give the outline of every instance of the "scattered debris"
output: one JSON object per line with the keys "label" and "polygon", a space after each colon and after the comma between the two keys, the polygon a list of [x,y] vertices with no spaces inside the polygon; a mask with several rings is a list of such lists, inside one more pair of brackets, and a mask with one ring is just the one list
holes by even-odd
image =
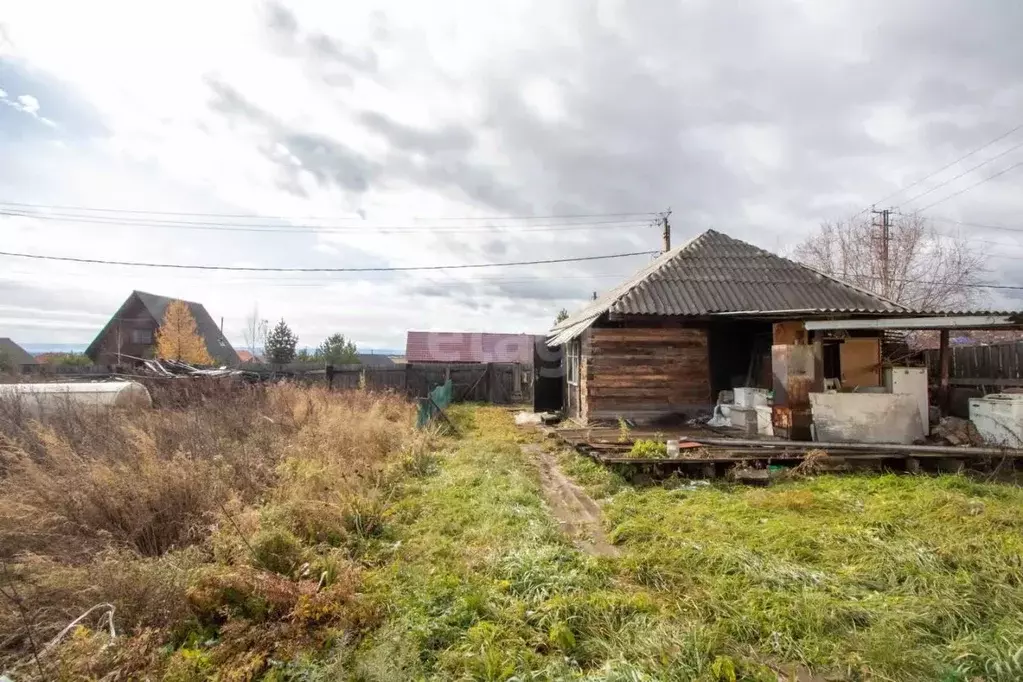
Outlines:
{"label": "scattered debris", "polygon": [[742,461],[733,466],[727,473],[727,478],[736,482],[751,484],[767,485],[770,481],[770,472],[765,468],[755,468],[746,462]]}
{"label": "scattered debris", "polygon": [[251,371],[231,369],[226,367],[208,369],[198,368],[184,362],[164,359],[142,359],[140,372],[158,377],[170,378],[183,377],[235,377],[250,380],[260,380],[260,374]]}
{"label": "scattered debris", "polygon": [[818,474],[823,470],[823,462],[829,458],[828,453],[821,449],[814,449],[807,452],[803,460],[798,464],[786,472],[786,477],[793,478]]}
{"label": "scattered debris", "polygon": [[956,417],[951,416],[942,418],[932,431],[933,437],[939,441],[955,446],[979,446],[984,445],[984,441],[972,421]]}
{"label": "scattered debris", "polygon": [[521,411],[516,414],[514,418],[515,424],[519,426],[528,425],[538,425],[544,422],[541,414],[537,413]]}

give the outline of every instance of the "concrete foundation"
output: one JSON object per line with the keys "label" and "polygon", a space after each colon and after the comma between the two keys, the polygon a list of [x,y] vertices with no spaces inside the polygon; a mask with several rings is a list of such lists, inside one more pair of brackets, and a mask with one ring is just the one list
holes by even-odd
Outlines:
{"label": "concrete foundation", "polygon": [[816,441],[910,444],[924,438],[924,428],[915,396],[908,394],[860,393],[811,393],[810,397]]}

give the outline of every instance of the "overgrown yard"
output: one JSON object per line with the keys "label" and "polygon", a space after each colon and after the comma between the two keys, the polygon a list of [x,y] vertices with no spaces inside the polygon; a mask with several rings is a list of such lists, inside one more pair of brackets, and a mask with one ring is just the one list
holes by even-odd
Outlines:
{"label": "overgrown yard", "polygon": [[[1023,492],[1012,486],[975,483],[964,477],[850,476],[813,478],[757,489],[734,486],[632,485],[572,453],[553,453],[564,471],[601,503],[614,552],[584,552],[563,534],[542,495],[536,436],[515,428],[507,410],[462,406],[451,411],[460,436],[413,433],[410,405],[396,398],[359,392],[332,394],[287,386],[224,397],[212,408],[161,410],[87,420],[68,412],[40,427],[9,411],[0,414],[0,556],[4,561],[0,654],[14,679],[115,679],[226,680],[777,680],[782,679],[1023,680]],[[72,620],[98,603],[116,608],[99,607],[51,649],[46,645]]]}

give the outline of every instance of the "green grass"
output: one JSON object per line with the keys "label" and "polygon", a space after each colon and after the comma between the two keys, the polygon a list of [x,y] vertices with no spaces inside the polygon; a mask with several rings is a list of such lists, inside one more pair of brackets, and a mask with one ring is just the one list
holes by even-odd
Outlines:
{"label": "green grass", "polygon": [[675,617],[705,623],[731,650],[756,652],[761,660],[797,664],[850,679],[935,680],[1023,680],[1023,491],[1016,487],[977,483],[961,476],[919,477],[888,475],[826,477],[756,489],[722,485],[694,490],[664,486],[631,488],[608,473],[595,472],[579,458],[565,455],[566,464],[597,495],[619,486],[623,489],[604,506],[612,539],[623,549],[622,567],[635,582],[655,592],[658,600],[674,602]]}
{"label": "green grass", "polygon": [[718,633],[697,619],[677,619],[675,605],[628,575],[614,559],[598,559],[579,552],[566,541],[545,508],[534,465],[517,444],[525,438],[505,412],[491,408],[455,408],[452,415],[463,436],[439,459],[439,472],[406,485],[390,519],[395,542],[380,555],[380,565],[367,579],[375,596],[388,606],[385,624],[359,646],[349,662],[356,679],[373,681],[419,679],[456,680],[730,680],[735,670],[742,679],[776,679],[753,660],[729,649]]}
{"label": "green grass", "polygon": [[518,446],[526,437],[500,409],[456,408],[453,416],[462,434],[439,459],[438,472],[406,485],[393,512],[394,543],[371,575],[372,592],[388,606],[384,625],[360,645],[350,662],[358,680],[451,679],[482,680],[776,680],[770,669],[811,671],[825,679],[876,680],[1020,680],[1023,672],[1023,491],[1013,486],[977,483],[963,477],[827,476],[759,489],[723,484],[689,490],[682,481],[639,487],[577,455],[560,452],[562,468],[604,505],[610,537],[623,552],[617,559],[596,559],[580,553],[564,540],[545,509],[534,468]]}

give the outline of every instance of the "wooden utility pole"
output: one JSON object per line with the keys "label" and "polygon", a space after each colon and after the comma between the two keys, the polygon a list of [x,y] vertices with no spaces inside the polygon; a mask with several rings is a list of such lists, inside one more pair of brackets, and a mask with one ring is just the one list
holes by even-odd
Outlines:
{"label": "wooden utility pole", "polygon": [[663,244],[663,252],[668,252],[671,248],[671,229],[669,221],[669,217],[671,213],[670,207],[666,212],[663,213],[661,217]]}

